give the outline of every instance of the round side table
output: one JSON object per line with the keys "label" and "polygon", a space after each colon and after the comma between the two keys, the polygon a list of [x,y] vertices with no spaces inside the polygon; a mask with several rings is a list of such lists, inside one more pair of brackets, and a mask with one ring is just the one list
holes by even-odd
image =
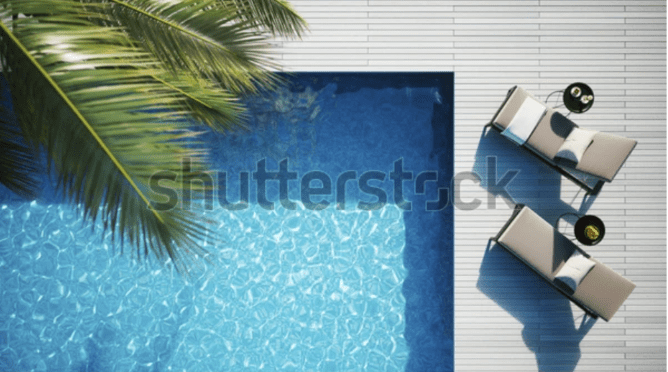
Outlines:
{"label": "round side table", "polygon": [[586,215],[579,218],[574,227],[575,236],[578,241],[585,245],[589,245],[590,246],[598,244],[603,238],[605,234],[605,226],[602,220],[596,216],[592,215]]}
{"label": "round side table", "polygon": [[593,90],[586,84],[579,82],[571,84],[563,91],[563,98],[564,104],[569,111],[576,113],[583,113],[590,109],[593,106],[594,98]]}

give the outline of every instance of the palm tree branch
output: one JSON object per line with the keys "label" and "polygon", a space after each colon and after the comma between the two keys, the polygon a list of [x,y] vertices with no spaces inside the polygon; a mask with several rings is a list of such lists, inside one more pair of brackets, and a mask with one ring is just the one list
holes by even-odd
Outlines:
{"label": "palm tree branch", "polygon": [[202,122],[213,129],[220,132],[237,128],[246,128],[245,123],[246,123],[245,108],[235,97],[219,88],[214,87],[209,81],[195,77],[179,76],[175,76],[170,74],[162,77],[152,76],[155,80],[163,84],[169,89],[173,90],[185,98],[185,105],[191,112],[194,118]]}
{"label": "palm tree branch", "polygon": [[[3,101],[0,105],[0,182],[17,194],[30,199],[34,198],[37,194],[38,182],[35,175],[40,168],[36,158],[36,154],[28,145],[23,138],[15,114],[8,106],[9,100],[3,97]],[[3,86],[6,84],[3,79]]]}
{"label": "palm tree branch", "polygon": [[154,75],[154,79],[164,84],[168,87],[176,91],[199,104],[209,109],[215,109],[207,103],[191,94],[190,94],[170,83]]}
{"label": "palm tree branch", "polygon": [[50,75],[34,57],[29,51],[4,23],[0,22],[0,32],[12,42],[24,55],[31,63],[34,67],[56,92],[73,113],[81,122],[114,164],[118,170],[129,183],[138,195],[147,205],[149,209],[151,209],[158,220],[164,224],[164,221],[161,215],[157,213],[148,199],[136,184],[125,168],[107,146],[105,142],[101,139],[97,132],[84,116]]}
{"label": "palm tree branch", "polygon": [[274,35],[279,35],[289,37],[300,37],[307,28],[307,22],[300,16],[296,12],[288,2],[283,0],[217,0],[225,6],[231,6],[237,8],[238,13],[241,18],[250,22],[257,26],[261,26],[267,29]]}
{"label": "palm tree branch", "polygon": [[[166,171],[179,175],[179,179],[169,185],[178,193],[192,174],[203,171],[205,153],[199,144],[190,138],[195,135],[183,95],[156,80],[154,76],[170,76],[157,60],[135,46],[125,33],[116,27],[107,28],[88,15],[81,16],[83,4],[68,0],[0,0],[0,19],[9,19],[12,14],[33,14],[28,17],[14,20],[11,34],[24,45],[22,49],[0,28],[0,60],[11,89],[14,106],[24,137],[38,148],[44,146],[48,159],[58,173],[58,187],[64,190],[66,197],[83,209],[85,218],[93,221],[102,213],[104,229],[111,228],[112,238],[119,235],[136,245],[138,256],[153,252],[158,259],[170,259],[178,270],[189,268],[186,261],[194,259],[186,253],[195,252],[205,259],[206,250],[199,242],[209,237],[208,221],[201,215],[177,207],[169,210],[148,208],[80,119],[82,115],[134,180],[136,186],[155,202],[156,191],[151,188],[151,176],[157,172]],[[192,173],[179,166],[183,158],[193,159]],[[62,94],[66,94],[71,105],[63,104]],[[107,12],[103,9],[97,17],[108,18]],[[80,117],[71,108],[72,104],[79,109]],[[51,79],[45,79],[44,72],[50,75]]]}
{"label": "palm tree branch", "polygon": [[164,18],[162,18],[143,10],[124,1],[116,0],[108,0],[121,6],[129,9],[162,24],[179,31],[201,41],[202,42],[207,44],[226,53],[232,53],[229,49],[224,46],[217,43],[204,35],[199,34]]}
{"label": "palm tree branch", "polygon": [[264,88],[271,88],[276,86],[280,79],[265,70],[277,67],[273,61],[265,56],[269,46],[267,37],[257,30],[252,22],[240,19],[234,8],[220,6],[215,0],[181,0],[177,2],[162,2],[151,0],[105,0],[114,5],[108,9],[116,25],[123,27],[142,47],[156,56],[169,68],[177,74],[188,70],[193,76],[202,77],[220,83],[222,87],[236,93],[256,90],[256,83]]}

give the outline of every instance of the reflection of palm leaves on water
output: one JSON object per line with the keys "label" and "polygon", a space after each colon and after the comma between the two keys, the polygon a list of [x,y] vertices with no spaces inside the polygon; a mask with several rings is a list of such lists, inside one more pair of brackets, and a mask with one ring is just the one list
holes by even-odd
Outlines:
{"label": "reflection of palm leaves on water", "polygon": [[254,97],[248,100],[247,105],[252,116],[249,124],[254,130],[250,133],[241,132],[233,134],[224,140],[214,142],[214,152],[216,156],[224,165],[224,170],[234,177],[241,171],[254,171],[258,161],[265,159],[271,159],[276,162],[288,157],[290,168],[309,165],[315,151],[316,141],[315,127],[320,116],[320,106],[315,103],[320,92],[314,92],[308,88],[303,92],[294,92],[283,88],[266,97]]}
{"label": "reflection of palm leaves on water", "polygon": [[[311,163],[316,146],[315,121],[321,107],[316,104],[320,91],[312,91],[309,86],[302,92],[284,92],[283,94],[288,95],[284,99],[289,101],[290,111],[283,113],[278,113],[287,124],[282,127],[288,132],[289,141],[283,143],[278,150],[281,153],[292,152],[290,160],[290,164],[295,167],[300,167]],[[277,138],[277,130],[272,134]]]}
{"label": "reflection of palm leaves on water", "polygon": [[[182,174],[181,179],[188,180],[197,172],[205,170],[206,151],[193,128],[192,118],[219,131],[226,131],[244,124],[245,110],[236,96],[276,86],[280,81],[269,70],[277,67],[268,56],[270,35],[301,36],[306,23],[282,0],[0,0],[0,53],[4,75],[11,89],[13,109],[0,111],[0,181],[11,189],[29,196],[36,191],[32,178],[37,150],[44,149],[50,166],[58,176],[58,185],[70,201],[82,207],[85,217],[94,220],[101,214],[105,228],[128,239],[136,249],[137,256],[146,257],[151,251],[158,259],[175,261],[177,268],[186,268],[194,257],[190,253],[205,254],[197,242],[207,235],[207,227],[192,212],[181,210],[158,211],[152,207],[148,178],[157,171],[181,172],[181,160],[187,157],[192,161],[192,172]],[[169,185],[177,189],[177,181]]]}

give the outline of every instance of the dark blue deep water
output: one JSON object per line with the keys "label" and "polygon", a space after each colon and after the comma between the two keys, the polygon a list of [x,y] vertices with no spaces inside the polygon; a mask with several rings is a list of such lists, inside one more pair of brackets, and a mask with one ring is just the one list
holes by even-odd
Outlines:
{"label": "dark blue deep water", "polygon": [[214,209],[201,211],[218,223],[216,228],[226,242],[210,248],[215,261],[187,278],[155,262],[136,263],[117,249],[72,206],[58,202],[48,187],[36,201],[25,201],[0,188],[0,371],[405,371],[453,371],[453,207],[448,201],[453,168],[453,73],[298,73],[286,76],[290,84],[274,93],[245,99],[250,111],[248,132],[203,135],[212,152],[212,170],[218,171],[217,186],[225,176],[225,193],[214,200]]}

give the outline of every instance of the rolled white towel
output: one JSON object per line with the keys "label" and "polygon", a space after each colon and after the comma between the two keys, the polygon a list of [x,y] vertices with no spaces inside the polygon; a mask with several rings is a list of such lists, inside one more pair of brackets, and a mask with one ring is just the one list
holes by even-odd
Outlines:
{"label": "rolled white towel", "polygon": [[531,97],[526,97],[507,127],[500,133],[520,145],[523,145],[528,139],[535,129],[537,125],[543,117],[547,109],[545,105],[537,101]]}

